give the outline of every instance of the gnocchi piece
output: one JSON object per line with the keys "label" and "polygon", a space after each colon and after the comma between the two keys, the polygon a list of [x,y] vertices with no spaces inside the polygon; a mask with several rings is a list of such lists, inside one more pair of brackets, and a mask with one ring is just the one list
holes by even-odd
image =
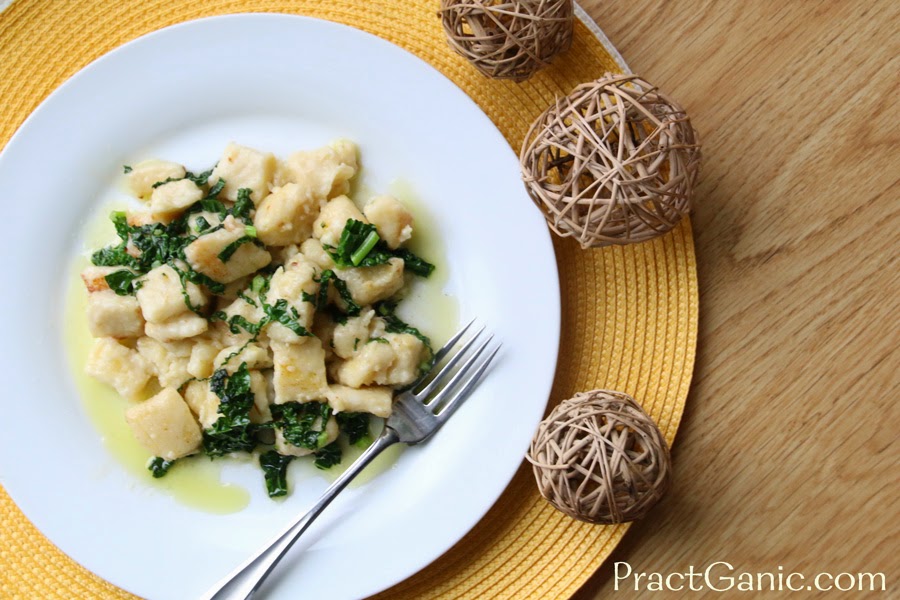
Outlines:
{"label": "gnocchi piece", "polygon": [[218,198],[233,202],[237,200],[239,188],[247,188],[251,190],[250,199],[258,206],[263,199],[269,192],[269,187],[273,179],[277,163],[273,154],[260,151],[231,142],[226,147],[223,155],[214,169],[209,179],[209,185],[215,185],[219,179],[224,179],[225,184]]}
{"label": "gnocchi piece", "polygon": [[411,238],[412,234],[413,217],[403,204],[392,196],[384,195],[372,198],[363,208],[364,215],[376,228],[377,232],[390,248],[396,249]]}
{"label": "gnocchi piece", "polygon": [[336,367],[335,376],[340,383],[355,388],[373,384],[395,386],[403,386],[415,382],[419,373],[419,367],[425,359],[425,347],[423,342],[411,334],[388,333],[382,338],[374,338],[352,357]]}
{"label": "gnocchi piece", "polygon": [[250,388],[254,398],[254,404],[249,413],[250,420],[254,423],[264,423],[272,420],[269,397],[269,382],[265,375],[259,371],[250,371]]}
{"label": "gnocchi piece", "polygon": [[334,344],[333,337],[336,324],[330,316],[325,313],[316,313],[313,321],[312,330],[313,334],[320,340],[326,353],[326,362],[330,361],[334,355]]}
{"label": "gnocchi piece", "polygon": [[383,264],[370,267],[354,267],[335,270],[335,275],[346,283],[349,292],[356,303],[362,305],[368,305],[389,298],[398,292],[404,286],[404,260],[395,256]]}
{"label": "gnocchi piece", "polygon": [[89,294],[87,308],[87,320],[89,329],[93,337],[135,338],[144,335],[144,321],[139,304],[136,298],[132,296],[120,296],[108,289]]}
{"label": "gnocchi piece", "polygon": [[349,193],[350,189],[349,181],[357,173],[357,145],[347,140],[338,140],[327,146],[311,151],[301,151],[293,154],[279,166],[275,179],[276,186],[282,186],[288,183],[297,183],[307,190],[314,199],[323,201],[336,196]]}
{"label": "gnocchi piece", "polygon": [[216,231],[202,235],[188,245],[184,251],[188,262],[192,268],[218,282],[226,284],[252,273],[268,265],[271,261],[270,253],[254,243],[241,243],[227,260],[223,261],[219,255],[231,245],[248,236],[246,227],[231,216],[228,216],[223,223],[224,227]]}
{"label": "gnocchi piece", "polygon": [[263,369],[273,367],[273,362],[268,350],[257,343],[251,343],[244,345],[232,346],[222,349],[216,357],[214,363],[216,369],[224,368],[229,375],[235,373],[242,363],[246,363],[248,369]]}
{"label": "gnocchi piece", "polygon": [[[252,323],[258,323],[265,315],[264,311],[260,306],[259,297],[255,294],[245,294],[246,298],[242,297],[238,297],[225,307],[223,311],[228,319],[234,316],[240,315]],[[253,301],[255,305],[248,302],[246,297]]]}
{"label": "gnocchi piece", "polygon": [[310,193],[308,189],[295,183],[288,183],[283,186],[275,189],[260,203],[254,218],[254,224],[258,231],[259,239],[267,245],[282,246],[301,243],[310,237],[314,221],[319,216],[320,201]]}
{"label": "gnocchi piece", "polygon": [[149,210],[139,211],[129,211],[126,212],[126,221],[129,226],[138,227],[154,223],[155,221]]}
{"label": "gnocchi piece", "polygon": [[208,211],[199,211],[191,214],[187,220],[188,229],[193,234],[198,235],[210,229],[217,227],[222,224],[223,219],[219,213]]}
{"label": "gnocchi piece", "polygon": [[394,359],[388,371],[376,378],[375,382],[382,385],[403,386],[413,383],[419,375],[419,369],[426,357],[426,349],[424,343],[416,336],[406,333],[388,333],[383,336],[388,342],[394,354]]}
{"label": "gnocchi piece", "polygon": [[207,331],[208,327],[208,321],[204,318],[192,312],[187,312],[160,323],[152,322],[148,321],[145,325],[145,334],[150,337],[162,342],[169,342],[191,338],[200,335]]}
{"label": "gnocchi piece", "polygon": [[[259,303],[259,299],[248,295],[248,297],[256,303],[256,306],[252,305],[243,298],[238,298],[225,307],[223,311],[225,316],[225,320],[228,321],[236,316],[240,316],[250,323],[255,324],[261,322],[265,314]],[[250,339],[253,335],[242,328],[238,328],[238,333],[232,332],[226,323],[220,323],[217,331],[219,339],[226,345],[241,345]]]}
{"label": "gnocchi piece", "polygon": [[274,369],[274,403],[279,404],[295,401],[304,402],[325,398],[328,384],[326,378],[325,353],[320,340],[314,337],[308,337],[301,343],[292,343],[272,342]]}
{"label": "gnocchi piece", "polygon": [[188,406],[180,394],[173,388],[165,388],[153,397],[129,408],[125,413],[125,418],[139,443],[155,456],[161,457],[166,460],[174,460],[191,454],[199,450],[202,440],[202,433]]}
{"label": "gnocchi piece", "polygon": [[252,280],[252,276],[248,275],[237,279],[225,285],[224,290],[217,298],[220,303],[232,302],[240,297],[241,292],[249,296],[247,289]]}
{"label": "gnocchi piece", "polygon": [[194,340],[187,368],[188,373],[193,377],[201,379],[211,376],[214,370],[215,359],[221,349],[219,345],[211,338]]}
{"label": "gnocchi piece", "polygon": [[344,385],[355,388],[378,383],[378,379],[383,377],[395,360],[395,356],[390,344],[386,344],[376,341],[371,341],[363,345],[353,357],[339,364],[335,371],[335,379]]}
{"label": "gnocchi piece", "polygon": [[153,323],[162,323],[189,311],[182,291],[186,292],[191,304],[198,308],[205,306],[207,299],[205,293],[198,285],[186,281],[183,289],[178,273],[170,265],[161,265],[148,272],[141,280],[142,284],[136,295],[143,315],[146,321]]}
{"label": "gnocchi piece", "polygon": [[149,337],[142,337],[137,340],[136,346],[140,355],[144,357],[152,366],[153,371],[162,387],[169,387],[178,388],[191,377],[187,367],[192,353],[192,343],[184,341],[165,343]]}
{"label": "gnocchi piece", "polygon": [[210,389],[208,381],[192,381],[185,386],[184,399],[191,411],[196,417],[203,429],[211,428],[221,415],[218,411],[220,400]]}
{"label": "gnocchi piece", "polygon": [[186,173],[184,166],[173,162],[155,159],[140,162],[132,166],[131,171],[126,174],[127,187],[135,197],[142,199],[148,199],[152,193],[154,184],[169,179],[180,179],[185,177]]}
{"label": "gnocchi piece", "polygon": [[150,216],[152,220],[166,223],[170,222],[180,215],[183,211],[203,198],[205,193],[192,181],[187,179],[170,182],[153,189],[149,204]]}
{"label": "gnocchi piece", "polygon": [[108,283],[105,278],[110,274],[124,270],[134,273],[131,269],[119,266],[108,267],[104,266],[96,266],[92,265],[85,268],[81,273],[81,278],[88,292],[98,292],[110,289]]}
{"label": "gnocchi piece", "polygon": [[122,396],[129,399],[137,398],[143,390],[153,375],[152,366],[138,352],[123,345],[111,338],[97,338],[88,356],[85,368],[87,374],[111,386]]}
{"label": "gnocchi piece", "polygon": [[[296,446],[286,441],[280,428],[275,428],[275,448],[281,455],[304,456],[314,453],[314,450]],[[336,420],[332,415],[328,420],[325,426],[326,439],[323,446],[331,443],[337,439],[339,435],[339,428]],[[318,420],[314,425],[318,427],[320,422]]]}
{"label": "gnocchi piece", "polygon": [[332,258],[325,250],[319,240],[310,238],[301,245],[300,250],[303,255],[322,270],[335,269],[335,264]]}
{"label": "gnocchi piece", "polygon": [[330,200],[321,210],[313,225],[312,235],[323,244],[337,247],[342,233],[348,219],[352,219],[367,223],[363,214],[350,198],[342,195]]}
{"label": "gnocchi piece", "polygon": [[366,412],[386,419],[391,414],[393,398],[393,390],[389,387],[352,388],[344,385],[331,384],[327,396],[328,402],[336,412]]}
{"label": "gnocchi piece", "polygon": [[352,357],[359,349],[369,341],[369,329],[375,313],[373,309],[369,309],[364,311],[357,317],[348,318],[344,324],[336,324],[333,329],[333,349],[335,354],[341,358],[348,359]]}
{"label": "gnocchi piece", "polygon": [[296,244],[290,244],[290,245],[272,249],[271,251],[273,258],[273,262],[280,264],[284,264],[288,262],[300,253],[300,247]]}
{"label": "gnocchi piece", "polygon": [[[271,278],[267,301],[274,305],[279,300],[284,300],[297,311],[299,325],[308,330],[312,324],[315,309],[314,305],[304,299],[304,294],[315,297],[320,286],[315,280],[317,272],[313,265],[301,256],[287,265],[289,269],[279,268]],[[280,323],[274,322],[268,326],[267,332],[270,340],[282,342],[300,342],[300,337],[295,332]]]}

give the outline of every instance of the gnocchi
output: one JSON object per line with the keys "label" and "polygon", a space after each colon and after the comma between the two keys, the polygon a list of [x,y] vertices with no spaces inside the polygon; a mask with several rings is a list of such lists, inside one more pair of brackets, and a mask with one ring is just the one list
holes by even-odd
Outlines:
{"label": "gnocchi", "polygon": [[95,340],[85,370],[132,402],[124,416],[136,439],[153,457],[148,466],[156,478],[164,475],[175,462],[200,453],[215,458],[241,452],[257,452],[270,496],[286,494],[286,465],[296,457],[311,456],[320,469],[339,463],[342,447],[367,441],[370,417],[389,418],[395,391],[411,384],[430,368],[434,357],[428,338],[393,313],[411,278],[428,276],[435,267],[404,247],[414,234],[413,214],[395,197],[381,195],[361,207],[348,195],[359,168],[356,144],[340,139],[321,149],[296,152],[282,161],[271,153],[230,142],[215,167],[197,175],[178,163],[153,159],[126,168],[127,186],[142,207],[112,214],[119,242],[97,250],[81,276],[88,294],[88,327]]}

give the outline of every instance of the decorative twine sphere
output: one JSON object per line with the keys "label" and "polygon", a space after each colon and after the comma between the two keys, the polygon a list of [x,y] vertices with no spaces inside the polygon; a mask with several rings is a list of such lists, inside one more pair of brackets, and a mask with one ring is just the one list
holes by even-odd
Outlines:
{"label": "decorative twine sphere", "polygon": [[523,179],[534,202],[543,210],[552,230],[562,237],[576,237],[583,248],[645,241],[671,230],[690,209],[694,186],[698,177],[701,157],[698,137],[683,109],[649,83],[634,75],[606,75],[598,81],[578,85],[569,96],[559,99],[536,120],[526,135],[520,156]]}
{"label": "decorative twine sphere", "polygon": [[527,458],[531,462],[540,492],[557,509],[577,519],[591,523],[614,524],[643,518],[666,491],[670,483],[671,465],[669,450],[664,438],[654,422],[629,395],[617,391],[597,390],[580,393],[558,405],[541,424],[533,439]]}
{"label": "decorative twine sphere", "polygon": [[492,78],[513,80],[519,82],[528,78],[571,45],[574,19],[573,0],[442,0],[439,13],[451,47],[471,62],[479,71]]}

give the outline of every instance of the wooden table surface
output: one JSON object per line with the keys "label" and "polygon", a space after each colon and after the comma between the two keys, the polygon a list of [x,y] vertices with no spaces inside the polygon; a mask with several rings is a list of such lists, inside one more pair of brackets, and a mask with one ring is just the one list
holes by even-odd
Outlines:
{"label": "wooden table surface", "polygon": [[[627,561],[635,571],[673,573],[724,561],[743,571],[820,573],[883,572],[889,592],[878,597],[900,597],[900,446],[897,442],[900,425],[900,115],[900,3],[895,1],[803,0],[587,0],[582,3],[636,72],[659,86],[685,106],[703,141],[704,165],[693,214],[700,286],[700,331],[693,384],[674,448],[675,483],[664,501],[645,520],[634,525],[610,559],[575,597],[579,600],[638,596],[633,591],[615,591],[614,561]],[[697,592],[688,597],[719,597],[723,594]],[[681,597],[677,592],[653,596]]]}

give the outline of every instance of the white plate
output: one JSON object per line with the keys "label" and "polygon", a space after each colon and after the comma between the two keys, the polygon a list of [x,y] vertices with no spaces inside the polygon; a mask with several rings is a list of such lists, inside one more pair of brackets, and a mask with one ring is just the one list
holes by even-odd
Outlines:
{"label": "white plate", "polygon": [[100,576],[145,598],[181,600],[199,595],[313,502],[327,484],[321,477],[303,481],[285,503],[273,503],[258,484],[246,510],[221,517],[188,509],[130,476],[111,458],[84,413],[69,376],[61,339],[64,293],[70,260],[87,214],[97,206],[121,165],[152,150],[199,168],[213,161],[229,138],[278,152],[313,147],[342,135],[358,141],[369,180],[380,186],[398,177],[410,183],[439,224],[451,271],[449,287],[460,300],[461,319],[477,315],[505,344],[500,362],[464,407],[432,441],[404,452],[394,467],[368,484],[346,491],[278,568],[268,597],[358,598],[376,593],[419,571],[459,540],[490,508],[513,476],[546,405],[555,368],[559,333],[559,290],[553,250],[545,223],[524,192],[515,156],[499,132],[467,96],[425,62],[379,38],[329,22],[283,15],[237,15],[189,22],[145,36],[94,62],[53,93],[19,130],[0,157],[0,192],[4,215],[2,282],[4,416],[0,421],[0,482],[34,524],[67,554]]}

